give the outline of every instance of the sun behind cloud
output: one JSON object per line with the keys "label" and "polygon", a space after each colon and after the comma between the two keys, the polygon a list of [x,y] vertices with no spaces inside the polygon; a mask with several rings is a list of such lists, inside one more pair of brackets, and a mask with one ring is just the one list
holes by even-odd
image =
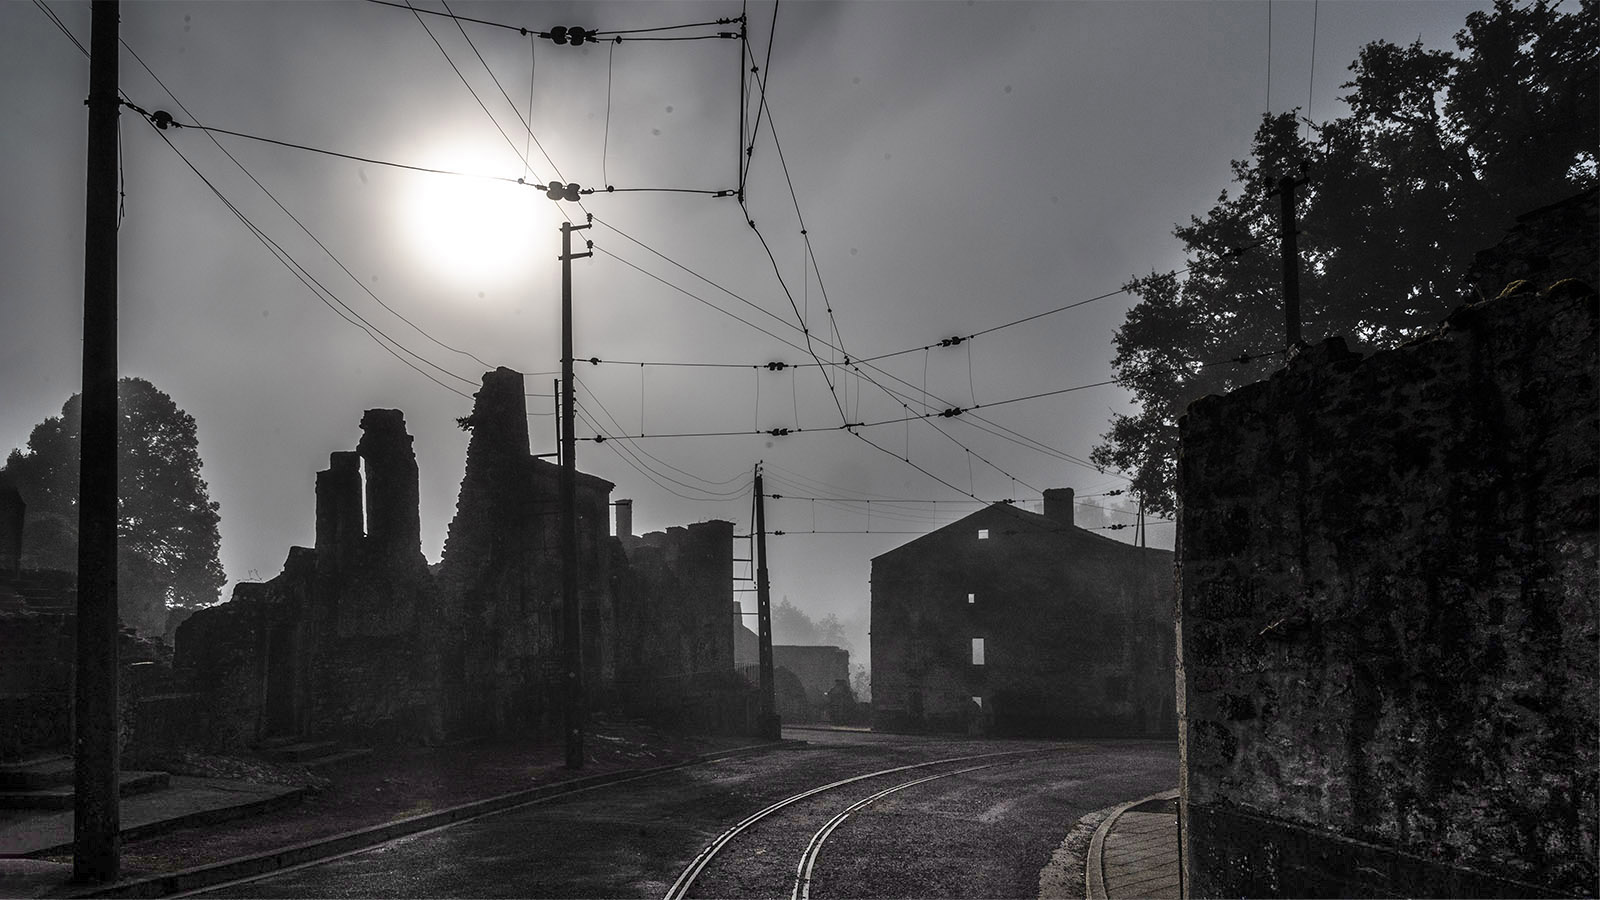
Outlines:
{"label": "sun behind cloud", "polygon": [[400,225],[406,249],[444,281],[499,282],[523,276],[559,253],[551,236],[561,220],[558,207],[530,184],[525,186],[494,179],[521,175],[519,161],[506,165],[504,153],[496,154],[477,148],[444,145],[422,155],[421,165],[488,178],[417,173],[402,198]]}

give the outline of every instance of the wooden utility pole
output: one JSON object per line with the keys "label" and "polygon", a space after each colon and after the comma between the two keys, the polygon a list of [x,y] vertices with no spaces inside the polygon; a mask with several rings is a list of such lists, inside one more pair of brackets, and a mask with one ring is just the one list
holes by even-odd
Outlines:
{"label": "wooden utility pole", "polygon": [[118,716],[118,612],[116,575],[118,375],[117,342],[117,176],[119,97],[119,6],[116,0],[96,0],[92,6],[87,176],[77,590],[74,748],[74,881],[100,883],[117,880],[120,869],[120,840]]}
{"label": "wooden utility pole", "polygon": [[754,530],[755,534],[756,582],[758,601],[758,636],[761,702],[761,716],[757,727],[760,736],[777,741],[781,736],[781,721],[776,709],[771,624],[771,611],[767,562],[764,505],[765,496],[761,466],[758,462],[754,474],[754,490],[756,497]]}
{"label": "wooden utility pole", "polygon": [[1294,193],[1296,187],[1307,183],[1307,178],[1284,175],[1278,181],[1272,193],[1276,193],[1280,199],[1281,256],[1283,271],[1283,286],[1287,349],[1291,355],[1302,346],[1297,239],[1297,225]]}
{"label": "wooden utility pole", "polygon": [[562,568],[564,651],[566,690],[564,721],[566,740],[566,768],[582,769],[585,721],[581,635],[581,608],[578,572],[578,538],[575,491],[575,478],[571,261],[593,255],[592,251],[574,254],[571,249],[571,232],[590,228],[588,224],[576,226],[568,221],[561,224],[562,240],[562,372],[560,396],[560,460],[559,495]]}

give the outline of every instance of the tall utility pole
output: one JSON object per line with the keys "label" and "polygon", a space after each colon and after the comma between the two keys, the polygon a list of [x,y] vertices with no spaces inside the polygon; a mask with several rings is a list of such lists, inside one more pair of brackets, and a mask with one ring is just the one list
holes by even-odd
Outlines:
{"label": "tall utility pole", "polygon": [[92,6],[87,172],[81,439],[79,498],[74,755],[74,880],[81,882],[116,881],[120,868],[120,839],[118,717],[118,615],[116,567],[118,401],[117,397],[117,174],[119,98],[119,6],[116,0],[96,0]]}
{"label": "tall utility pole", "polygon": [[1296,187],[1308,183],[1306,178],[1283,175],[1272,192],[1280,197],[1281,256],[1283,271],[1283,287],[1287,350],[1292,354],[1302,345],[1300,308],[1296,210],[1294,193]]}
{"label": "tall utility pole", "polygon": [[754,489],[756,500],[754,529],[755,535],[756,583],[758,602],[758,636],[761,702],[761,716],[758,725],[758,734],[772,741],[781,738],[781,724],[776,708],[771,626],[771,612],[767,562],[764,505],[765,497],[761,464],[757,463],[754,474]]}
{"label": "tall utility pole", "polygon": [[578,567],[578,536],[575,491],[575,469],[571,265],[574,259],[592,256],[592,251],[574,254],[571,249],[571,232],[590,228],[588,224],[576,226],[568,221],[561,224],[562,242],[562,361],[560,428],[561,465],[559,483],[559,498],[562,563],[562,584],[566,682],[566,703],[564,713],[566,741],[566,767],[574,770],[583,768],[583,746],[585,722],[581,636]]}

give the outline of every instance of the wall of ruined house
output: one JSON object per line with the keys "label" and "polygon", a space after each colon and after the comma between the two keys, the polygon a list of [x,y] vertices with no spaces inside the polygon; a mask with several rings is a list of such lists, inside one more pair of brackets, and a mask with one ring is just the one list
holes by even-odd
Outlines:
{"label": "wall of ruined house", "polygon": [[175,663],[210,697],[210,744],[221,747],[250,745],[271,737],[335,734],[362,741],[431,741],[443,738],[440,639],[445,632],[432,579],[420,549],[420,523],[417,510],[418,470],[401,412],[377,409],[365,412],[358,450],[335,452],[316,480],[316,548],[292,548],[282,572],[265,584],[240,584],[229,603],[194,613],[175,633]]}
{"label": "wall of ruined house", "polygon": [[801,687],[804,706],[801,719],[786,715],[784,721],[819,721],[824,718],[827,705],[827,695],[839,678],[849,682],[849,652],[839,647],[816,645],[773,645],[773,668],[786,670],[793,674]]}
{"label": "wall of ruined house", "polygon": [[[0,571],[0,717],[0,763],[46,754],[71,753],[76,653],[76,582],[73,573],[47,570]],[[143,637],[125,624],[118,633],[119,743],[127,760],[142,758],[176,740],[199,740],[193,705],[186,716],[175,719],[170,715],[175,695],[168,648],[158,639]]]}
{"label": "wall of ruined house", "polygon": [[[504,368],[485,374],[472,414],[461,422],[472,434],[456,511],[439,565],[430,569],[420,551],[419,474],[402,413],[396,410],[367,410],[356,450],[331,453],[328,468],[316,474],[316,547],[293,548],[281,574],[265,584],[240,584],[231,602],[194,614],[176,630],[179,667],[208,692],[209,744],[246,746],[274,736],[332,736],[371,742],[424,741],[485,735],[557,734],[564,697],[558,467],[530,455],[522,375]],[[732,671],[732,635],[726,624],[732,600],[731,524],[707,523],[636,541],[648,559],[636,570],[609,528],[611,482],[579,472],[576,483],[585,686],[591,709],[621,702],[641,704],[641,680],[618,690],[618,658],[638,659],[640,645],[682,647],[690,671]],[[680,690],[673,698],[692,707],[681,723],[690,726],[739,718],[722,712],[719,700]],[[624,609],[634,627],[622,636],[617,620]]]}
{"label": "wall of ruined house", "polygon": [[1186,885],[1190,896],[1528,896],[1593,891],[1597,875],[1597,600],[1600,596],[1597,498],[1597,309],[1594,291],[1570,287],[1543,296],[1530,291],[1461,308],[1438,333],[1398,349],[1359,359],[1335,339],[1311,349],[1267,381],[1194,403],[1181,423],[1181,688]]}
{"label": "wall of ruined house", "polygon": [[73,701],[73,667],[75,655],[75,617],[66,613],[44,614],[32,612],[21,606],[0,613],[0,693],[0,761],[13,761],[44,752],[65,752],[70,748]]}
{"label": "wall of ruined house", "polygon": [[[447,730],[460,734],[557,733],[564,694],[559,509],[559,467],[530,455],[522,374],[503,368],[487,373],[465,425],[470,431],[466,470],[436,580],[450,637],[444,644],[445,716]],[[610,587],[613,545],[609,534],[610,482],[579,471],[576,478],[585,686],[591,698],[605,698],[614,672],[614,612]]]}
{"label": "wall of ruined house", "polygon": [[623,708],[687,728],[746,733],[754,726],[755,694],[735,672],[733,614],[733,524],[715,520],[640,536],[620,535],[618,544],[626,564],[615,581],[618,643],[616,697]]}
{"label": "wall of ruined house", "polygon": [[[1008,735],[1171,734],[1177,726],[1172,691],[1172,555],[1166,551],[1133,547],[1070,525],[1070,494],[1050,505],[1053,518],[997,504],[873,560],[871,644],[873,728],[892,731],[967,731],[976,727]],[[973,664],[973,638],[984,639],[984,664]]]}

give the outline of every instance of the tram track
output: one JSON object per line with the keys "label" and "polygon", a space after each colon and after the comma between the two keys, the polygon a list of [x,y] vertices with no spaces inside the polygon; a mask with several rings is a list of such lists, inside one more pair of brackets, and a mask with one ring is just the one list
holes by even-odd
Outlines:
{"label": "tram track", "polygon": [[853,803],[832,817],[812,835],[795,870],[791,900],[808,900],[814,866],[827,839],[850,815],[891,794],[932,781],[994,767],[1072,748],[1055,747],[1051,748],[999,752],[946,758],[899,766],[854,776],[811,788],[777,801],[746,817],[723,831],[689,863],[664,895],[664,900],[686,900],[694,884],[724,849],[754,826],[781,811],[813,797],[870,779],[937,766],[991,759],[1002,760],[921,777],[886,788]]}

